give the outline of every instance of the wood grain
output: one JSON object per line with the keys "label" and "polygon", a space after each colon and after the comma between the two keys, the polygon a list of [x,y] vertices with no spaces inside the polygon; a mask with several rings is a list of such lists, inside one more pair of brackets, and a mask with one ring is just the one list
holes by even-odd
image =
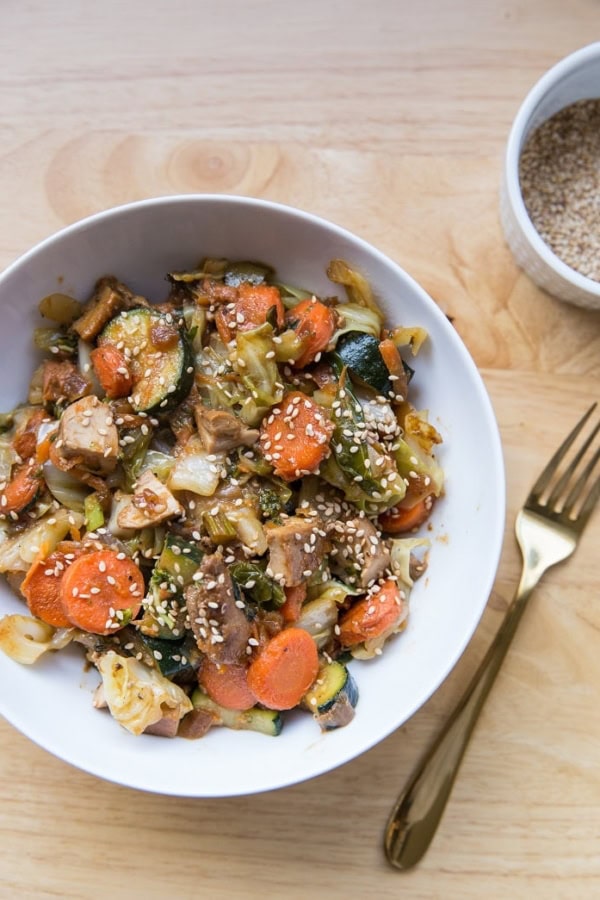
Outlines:
{"label": "wood grain", "polygon": [[513,536],[514,515],[543,461],[588,403],[600,396],[600,315],[568,306],[542,293],[516,268],[503,242],[497,212],[503,153],[510,123],[527,91],[546,68],[597,33],[598,4],[592,0],[535,0],[396,2],[235,0],[78,3],[5,0],[2,6],[0,94],[0,265],[5,266],[39,239],[84,215],[134,199],[177,192],[226,192],[267,197],[322,214],[371,241],[411,271],[448,314],[482,371],[500,423],[507,470],[508,510],[505,545],[492,597],[472,643],[445,684],[406,725],[364,756],[316,780],[271,794],[218,801],[182,800],[133,792],[70,769],[0,722],[0,896],[43,898],[149,897],[304,898],[319,892],[334,897],[482,898],[593,898],[600,894],[599,662],[600,598],[597,556],[600,520],[596,515],[573,560],[549,573],[535,595],[473,740],[438,835],[420,869],[402,876],[387,868],[381,852],[381,833],[393,798],[484,651],[517,585],[520,562]]}

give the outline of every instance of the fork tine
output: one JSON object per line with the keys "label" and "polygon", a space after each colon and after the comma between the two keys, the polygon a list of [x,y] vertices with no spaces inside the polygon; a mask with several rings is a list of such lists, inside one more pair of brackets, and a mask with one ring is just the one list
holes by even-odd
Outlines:
{"label": "fork tine", "polygon": [[531,489],[529,496],[537,502],[540,496],[547,486],[555,473],[558,466],[577,437],[594,410],[598,402],[594,402],[562,443],[550,460]]}
{"label": "fork tine", "polygon": [[[549,508],[553,508],[561,496],[571,477],[575,472],[578,465],[593,442],[600,430],[600,421],[588,437],[575,456],[569,466],[558,481],[547,500],[546,504]],[[569,503],[565,500],[565,506]]]}
{"label": "fork tine", "polygon": [[591,515],[592,511],[600,497],[600,477],[598,477],[587,498],[581,508],[576,521],[581,528],[584,527]]}
{"label": "fork tine", "polygon": [[[598,449],[578,479],[566,499],[563,508],[563,514],[570,515],[595,467],[600,459],[600,447]],[[597,490],[600,479],[598,479],[585,502],[584,507],[588,505],[590,501],[590,496],[592,499],[592,507],[594,504],[594,495]],[[584,511],[583,507],[577,519],[579,520]]]}

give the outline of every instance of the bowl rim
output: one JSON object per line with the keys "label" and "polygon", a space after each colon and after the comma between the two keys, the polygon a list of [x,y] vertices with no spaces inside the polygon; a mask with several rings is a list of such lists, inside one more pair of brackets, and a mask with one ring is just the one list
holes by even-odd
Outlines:
{"label": "bowl rim", "polygon": [[69,755],[52,740],[41,740],[27,722],[27,717],[12,716],[7,720],[32,741],[65,762],[102,779],[134,789],[171,796],[210,798],[251,795],[289,787],[326,774],[363,755],[403,726],[438,690],[455,667],[474,635],[486,608],[496,577],[503,547],[506,512],[506,477],[501,437],[493,405],[482,376],[464,342],[433,298],[400,264],[361,236],[325,218],[293,206],[259,198],[230,194],[187,193],[147,198],[105,209],[74,222],[44,238],[24,253],[0,273],[0,286],[13,272],[26,265],[40,251],[104,220],[144,208],[153,209],[174,204],[214,203],[233,206],[241,204],[297,217],[311,225],[316,225],[360,246],[381,264],[392,268],[397,276],[403,279],[429,308],[432,316],[442,322],[446,337],[460,356],[476,393],[487,426],[491,454],[490,465],[495,475],[493,486],[495,513],[493,519],[493,529],[488,532],[489,560],[486,574],[482,578],[481,600],[474,607],[471,618],[432,683],[417,695],[401,717],[391,715],[384,728],[371,732],[339,753],[335,761],[322,765],[317,758],[303,774],[277,781],[267,786],[248,785],[243,790],[211,792],[205,789],[179,790],[150,785],[146,781],[120,777],[118,771],[110,775],[103,767],[83,762],[74,754]]}
{"label": "bowl rim", "polygon": [[507,198],[524,236],[536,254],[560,277],[578,289],[600,299],[600,283],[578,272],[567,264],[549,248],[533,225],[526,208],[520,187],[519,166],[523,135],[535,110],[546,94],[566,76],[590,60],[600,59],[600,41],[582,47],[562,59],[549,69],[533,86],[523,101],[513,122],[510,132],[505,155],[504,176]]}

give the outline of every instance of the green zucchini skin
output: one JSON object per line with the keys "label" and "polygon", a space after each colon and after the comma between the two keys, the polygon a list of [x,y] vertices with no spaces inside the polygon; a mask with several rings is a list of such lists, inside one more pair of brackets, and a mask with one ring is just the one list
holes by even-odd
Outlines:
{"label": "green zucchini skin", "polygon": [[[393,392],[393,385],[389,378],[389,372],[379,349],[379,341],[369,333],[353,331],[339,337],[334,354],[337,358],[338,366],[347,366],[352,377],[374,389],[380,394],[387,397]],[[415,371],[402,360],[408,384]]]}
{"label": "green zucchini skin", "polygon": [[315,685],[304,697],[303,705],[312,711],[322,730],[326,731],[345,726],[353,718],[359,695],[357,684],[345,665],[338,661],[332,661],[321,666]]}
{"label": "green zucchini skin", "polygon": [[183,579],[182,586],[186,586],[192,581],[192,577],[202,560],[203,554],[198,546],[177,535],[167,533],[165,543],[156,566],[174,577],[179,576]]}
{"label": "green zucchini skin", "polygon": [[192,582],[192,578],[202,559],[202,551],[194,544],[168,532],[161,554],[151,575],[147,594],[143,601],[143,616],[138,622],[139,631],[148,637],[165,641],[179,641],[185,629],[184,588]]}
{"label": "green zucchini skin", "polygon": [[[131,405],[137,412],[168,413],[184,400],[191,388],[194,380],[194,360],[193,353],[184,328],[166,320],[165,316],[156,310],[141,307],[124,311],[109,321],[98,338],[98,346],[112,344],[125,352],[133,379],[133,386],[130,398]],[[157,345],[153,340],[153,330],[159,327],[171,328],[174,333],[173,340],[168,346]]]}
{"label": "green zucchini skin", "polygon": [[379,341],[371,335],[364,332],[351,331],[344,335],[338,340],[335,351],[343,366],[348,366],[351,376],[371,387],[386,398],[393,389],[392,383],[389,379],[389,373],[379,349]]}
{"label": "green zucchini skin", "polygon": [[280,714],[275,711],[254,707],[246,711],[236,711],[222,707],[198,689],[193,694],[191,699],[195,708],[204,710],[213,714],[215,718],[215,723],[236,730],[250,730],[274,737],[281,733],[283,725],[283,720]]}
{"label": "green zucchini skin", "polygon": [[163,676],[176,682],[187,681],[192,678],[200,666],[201,656],[193,640],[187,637],[182,640],[174,641],[151,637],[138,632],[138,638],[152,656],[158,668]]}

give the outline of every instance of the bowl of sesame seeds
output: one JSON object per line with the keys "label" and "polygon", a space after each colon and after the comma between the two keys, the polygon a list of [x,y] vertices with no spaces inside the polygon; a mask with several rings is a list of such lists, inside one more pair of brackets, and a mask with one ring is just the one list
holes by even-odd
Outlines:
{"label": "bowl of sesame seeds", "polygon": [[[307,212],[258,199],[220,195],[182,195],[138,202],[100,213],[65,229],[32,249],[0,275],[0,307],[4,316],[0,342],[4,363],[0,409],[13,409],[25,395],[37,358],[31,339],[40,299],[58,290],[73,297],[89,297],[99,277],[111,272],[152,304],[165,296],[165,272],[190,270],[202,256],[268,262],[276,271],[278,283],[307,286],[319,296],[330,297],[340,288],[327,277],[330,260],[344,259],[367,280],[390,327],[421,328],[427,337],[414,362],[411,396],[416,409],[430,412],[430,421],[443,439],[437,455],[445,477],[445,492],[436,502],[420,539],[427,538],[427,570],[411,589],[408,625],[381,654],[347,663],[359,686],[360,697],[354,718],[346,727],[320,731],[308,714],[293,709],[279,735],[217,727],[201,740],[166,739],[152,734],[133,735],[93,707],[92,700],[99,683],[97,669],[84,667],[79,649],[69,646],[41,657],[35,665],[19,665],[0,653],[0,713],[25,735],[62,760],[99,777],[137,789],[178,796],[201,797],[235,796],[282,788],[325,773],[367,751],[399,727],[423,705],[454,667],[476,629],[493,584],[503,540],[505,507],[502,449],[492,406],[476,366],[455,330],[439,307],[402,268],[358,236]],[[4,582],[0,586],[0,615],[22,614],[23,602]],[[281,414],[296,418],[294,403]],[[360,352],[352,364],[360,366]]]}
{"label": "bowl of sesame seeds", "polygon": [[507,242],[518,264],[540,287],[558,298],[585,308],[600,309],[600,41],[577,51],[558,62],[534,86],[524,101],[513,123],[506,150],[500,208],[502,224]]}

